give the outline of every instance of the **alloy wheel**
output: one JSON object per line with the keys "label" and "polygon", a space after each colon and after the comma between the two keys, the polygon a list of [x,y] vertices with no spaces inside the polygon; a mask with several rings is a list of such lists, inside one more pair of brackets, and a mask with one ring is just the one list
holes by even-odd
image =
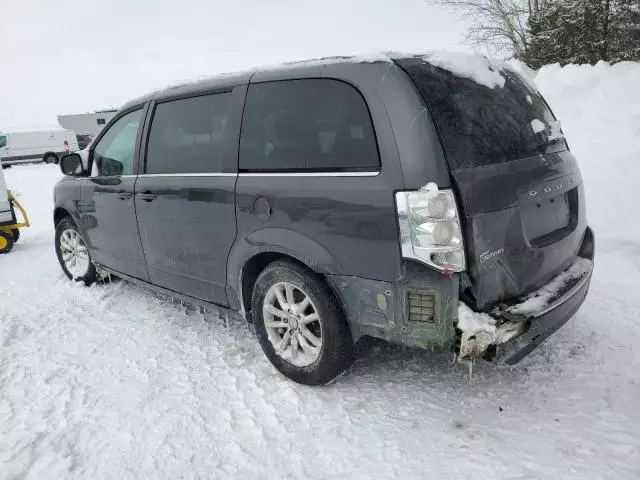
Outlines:
{"label": "alloy wheel", "polygon": [[80,278],[86,275],[89,269],[90,263],[90,259],[87,248],[78,232],[73,229],[64,229],[60,235],[60,246],[62,259],[67,269],[74,279]]}
{"label": "alloy wheel", "polygon": [[278,282],[271,286],[264,297],[263,308],[263,317],[269,339],[275,350],[276,354],[288,362],[298,367],[305,367],[314,363],[319,357],[322,344],[322,328],[318,311],[307,293],[299,287],[289,282]]}

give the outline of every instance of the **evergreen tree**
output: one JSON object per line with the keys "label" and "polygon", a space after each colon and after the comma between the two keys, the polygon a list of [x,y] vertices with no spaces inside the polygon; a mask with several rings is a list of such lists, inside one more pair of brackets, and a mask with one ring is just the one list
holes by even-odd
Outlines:
{"label": "evergreen tree", "polygon": [[600,60],[616,62],[623,60],[640,60],[640,0],[550,0],[543,3],[538,10],[531,13],[529,17],[529,41],[528,48],[522,58],[535,69],[545,64],[558,62],[562,64],[575,63],[588,63],[593,64]]}
{"label": "evergreen tree", "polygon": [[609,32],[610,40],[610,49],[609,60],[613,62],[628,60],[640,61],[640,0],[618,0],[612,2],[611,21]]}

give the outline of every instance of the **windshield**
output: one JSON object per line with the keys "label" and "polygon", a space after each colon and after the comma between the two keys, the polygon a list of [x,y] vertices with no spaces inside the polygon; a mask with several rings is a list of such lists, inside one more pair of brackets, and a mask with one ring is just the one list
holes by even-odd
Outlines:
{"label": "windshield", "polygon": [[0,148],[2,148],[6,146],[7,145],[6,136],[0,136]]}
{"label": "windshield", "polygon": [[410,75],[424,100],[436,124],[445,149],[450,168],[461,169],[505,162],[539,154],[568,149],[559,126],[540,94],[532,89],[513,71],[501,70],[500,74],[505,78],[504,86],[489,88],[470,79],[457,76],[449,71],[432,65],[419,58],[398,60],[399,65]]}

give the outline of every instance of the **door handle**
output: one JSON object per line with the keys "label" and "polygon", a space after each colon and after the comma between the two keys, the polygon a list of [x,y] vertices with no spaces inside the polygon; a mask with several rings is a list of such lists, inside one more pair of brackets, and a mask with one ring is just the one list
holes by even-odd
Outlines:
{"label": "door handle", "polygon": [[144,201],[149,202],[153,201],[157,196],[157,195],[151,192],[147,191],[140,193],[137,194],[138,198],[139,198]]}
{"label": "door handle", "polygon": [[121,191],[117,193],[117,197],[122,200],[126,200],[131,198],[132,194],[133,193],[122,191]]}

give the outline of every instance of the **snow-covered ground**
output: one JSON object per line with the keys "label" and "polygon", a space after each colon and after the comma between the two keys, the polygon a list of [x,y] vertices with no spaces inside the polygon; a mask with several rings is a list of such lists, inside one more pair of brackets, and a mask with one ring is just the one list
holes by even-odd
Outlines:
{"label": "snow-covered ground", "polygon": [[124,282],[86,288],[70,283],[62,274],[53,252],[52,187],[60,175],[56,166],[39,165],[16,167],[5,171],[9,186],[18,192],[34,221],[10,255],[0,256],[0,479],[97,478],[125,479],[228,478],[295,478],[406,479],[416,478],[533,479],[640,479],[640,225],[637,212],[640,146],[640,64],[610,66],[544,68],[537,82],[559,117],[574,153],[580,158],[588,196],[589,216],[597,238],[596,268],[589,297],[575,318],[521,364],[510,368],[477,362],[471,381],[464,366],[452,364],[452,356],[392,346],[371,340],[361,347],[354,368],[330,386],[312,389],[285,380],[266,361],[250,328],[239,319],[208,316]]}

